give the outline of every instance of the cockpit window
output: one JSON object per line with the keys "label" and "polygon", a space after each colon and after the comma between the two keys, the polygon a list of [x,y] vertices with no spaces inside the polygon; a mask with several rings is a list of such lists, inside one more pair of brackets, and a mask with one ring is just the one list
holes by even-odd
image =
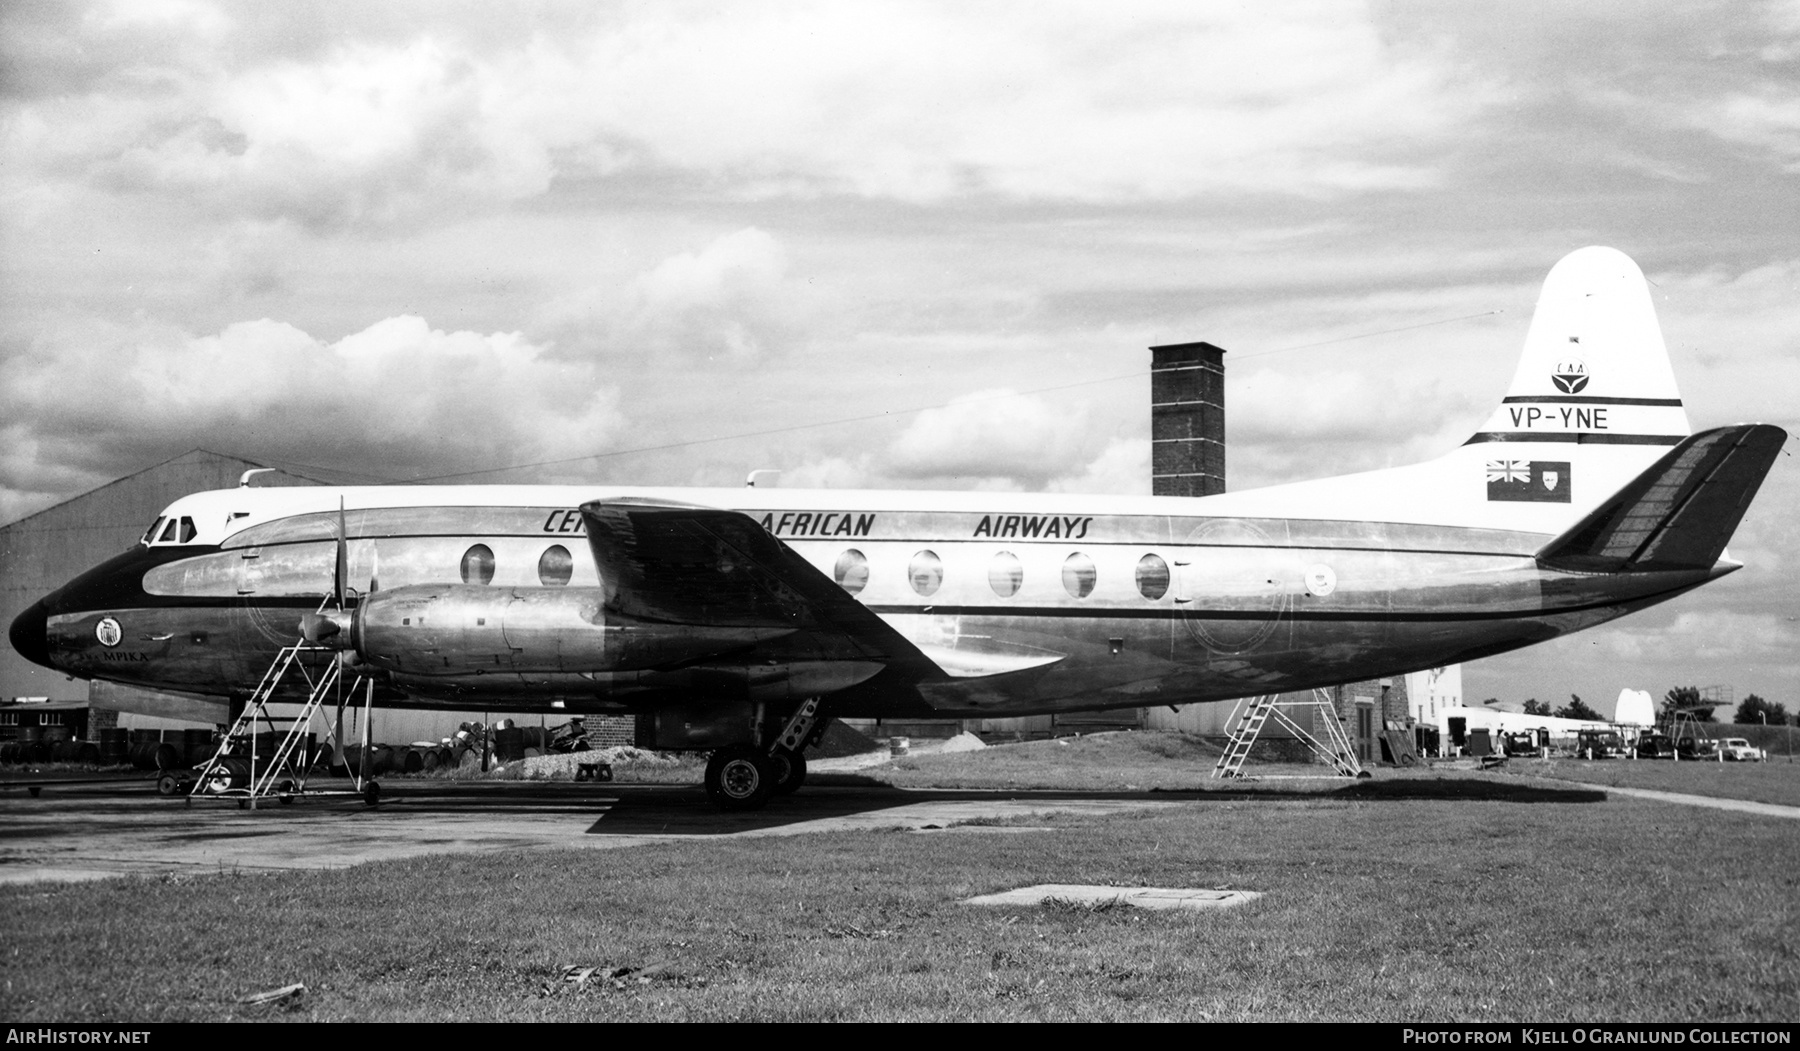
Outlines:
{"label": "cockpit window", "polygon": [[160,517],[144,535],[142,542],[147,545],[180,544],[192,543],[197,538],[198,530],[192,517],[183,516],[179,517]]}

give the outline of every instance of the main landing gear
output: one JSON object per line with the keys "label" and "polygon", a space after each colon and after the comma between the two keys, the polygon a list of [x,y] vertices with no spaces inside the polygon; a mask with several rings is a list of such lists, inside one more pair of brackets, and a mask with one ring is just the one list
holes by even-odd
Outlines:
{"label": "main landing gear", "polygon": [[710,799],[724,810],[745,811],[761,808],[772,796],[792,794],[800,788],[807,776],[803,749],[819,720],[817,716],[819,705],[816,698],[805,702],[788,721],[771,747],[731,746],[717,749],[709,759],[705,776],[705,788]]}
{"label": "main landing gear", "polygon": [[723,810],[745,811],[761,808],[773,796],[790,794],[798,790],[805,778],[806,766],[803,755],[780,750],[771,753],[747,746],[735,746],[716,750],[709,760],[704,778],[708,797]]}

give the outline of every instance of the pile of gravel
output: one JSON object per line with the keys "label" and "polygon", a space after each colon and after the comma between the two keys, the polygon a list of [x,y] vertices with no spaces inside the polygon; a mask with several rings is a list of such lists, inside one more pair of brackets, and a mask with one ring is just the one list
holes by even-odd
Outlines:
{"label": "pile of gravel", "polygon": [[578,765],[604,763],[646,767],[675,766],[682,762],[678,756],[629,746],[613,746],[584,752],[562,753],[533,757],[508,765],[522,767],[522,778],[532,780],[573,780]]}

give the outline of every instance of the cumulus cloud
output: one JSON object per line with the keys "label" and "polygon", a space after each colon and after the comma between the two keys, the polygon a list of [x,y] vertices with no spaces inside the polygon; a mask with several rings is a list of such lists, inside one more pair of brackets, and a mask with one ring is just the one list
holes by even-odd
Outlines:
{"label": "cumulus cloud", "polygon": [[1800,173],[1800,93],[1788,85],[1770,85],[1756,94],[1733,94],[1695,113],[1695,125],[1727,141],[1754,148],[1773,157],[1786,173]]}
{"label": "cumulus cloud", "polygon": [[600,452],[623,424],[617,390],[602,381],[594,364],[554,359],[519,333],[445,332],[414,316],[397,316],[328,343],[287,323],[265,319],[232,324],[215,335],[194,336],[162,326],[127,329],[97,325],[9,359],[0,369],[0,402],[8,419],[9,455],[0,459],[0,483],[20,506],[69,471],[118,472],[123,464],[143,466],[194,447],[328,466],[393,479],[460,472]]}
{"label": "cumulus cloud", "polygon": [[1800,349],[1793,336],[1800,328],[1800,259],[1784,259],[1742,269],[1717,266],[1698,271],[1655,273],[1658,315],[1683,393],[1697,427],[1755,418],[1791,426],[1800,419],[1792,392],[1800,389]]}
{"label": "cumulus cloud", "polygon": [[1763,614],[1725,610],[1682,610],[1667,627],[1659,630],[1638,630],[1638,645],[1631,647],[1633,656],[1642,656],[1646,651],[1687,654],[1699,660],[1737,659],[1751,661],[1789,657],[1800,645],[1800,624]]}
{"label": "cumulus cloud", "polygon": [[779,480],[779,486],[789,488],[853,489],[869,487],[872,474],[869,454],[864,454],[853,458],[833,456],[808,461],[795,468],[783,470]]}
{"label": "cumulus cloud", "polygon": [[1087,493],[1122,495],[1149,495],[1152,487],[1151,466],[1151,444],[1147,438],[1115,438],[1107,444],[1104,451],[1078,473],[1054,479],[1048,484],[1047,489],[1054,492]]}
{"label": "cumulus cloud", "polygon": [[546,324],[581,341],[593,340],[641,355],[751,359],[786,343],[808,312],[811,296],[802,283],[787,278],[787,254],[778,240],[761,229],[747,228],[719,237],[697,251],[675,254],[620,286],[596,286],[556,299],[541,312]]}
{"label": "cumulus cloud", "polygon": [[[54,77],[50,63],[30,65],[7,119],[9,150],[39,176],[80,178],[117,193],[180,192],[240,214],[287,217],[318,228],[415,221],[541,195],[557,179],[677,171],[735,196],[847,194],[925,202],[975,196],[1078,201],[1175,199],[1217,190],[1315,194],[1428,185],[1436,178],[1423,147],[1493,100],[1442,54],[1386,44],[1357,3],[1320,2],[1221,10],[1174,3],[1115,10],[1080,4],[955,5],[795,3],[746,7],[627,6],[610,17],[540,15],[538,31],[485,38],[428,17],[405,39],[359,30],[357,12],[343,8],[344,36],[334,47],[263,51],[234,36],[232,19],[205,4],[167,4],[60,27],[112,61],[72,93],[33,92],[29,82]],[[183,24],[218,46],[198,47],[169,31]]]}
{"label": "cumulus cloud", "polygon": [[1085,410],[1066,411],[1037,396],[1019,395],[1007,388],[974,392],[954,398],[947,405],[922,412],[890,446],[886,458],[890,471],[904,478],[953,480],[961,488],[979,478],[989,485],[1005,479],[1015,488],[1042,490],[1052,479],[1067,473],[1071,464],[1086,463],[1093,446],[1088,437]]}
{"label": "cumulus cloud", "polygon": [[1441,372],[1418,369],[1397,372],[1368,362],[1358,369],[1337,365],[1321,368],[1297,360],[1287,365],[1251,368],[1241,380],[1229,383],[1227,397],[1228,476],[1233,489],[1423,462],[1443,454],[1463,442],[1479,417],[1468,400]]}

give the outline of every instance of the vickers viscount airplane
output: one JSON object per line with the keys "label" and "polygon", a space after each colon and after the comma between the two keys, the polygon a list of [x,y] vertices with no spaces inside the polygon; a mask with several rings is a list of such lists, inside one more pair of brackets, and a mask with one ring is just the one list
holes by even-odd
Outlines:
{"label": "vickers viscount airplane", "polygon": [[[1545,283],[1514,380],[1497,409],[1462,447],[1425,464],[1201,498],[587,486],[249,487],[194,494],[170,504],[137,545],[39,601],[12,624],[11,643],[29,659],[80,677],[242,700],[300,633],[379,682],[377,704],[492,710],[637,713],[646,744],[713,751],[706,787],[721,804],[748,808],[800,783],[805,743],[827,717],[990,717],[1213,701],[1388,675],[1492,655],[1583,629],[1666,600],[1739,568],[1723,549],[1787,436],[1777,427],[1747,423],[1691,435],[1642,274],[1613,249],[1585,248],[1558,262]],[[338,575],[370,586],[329,603]]]}

